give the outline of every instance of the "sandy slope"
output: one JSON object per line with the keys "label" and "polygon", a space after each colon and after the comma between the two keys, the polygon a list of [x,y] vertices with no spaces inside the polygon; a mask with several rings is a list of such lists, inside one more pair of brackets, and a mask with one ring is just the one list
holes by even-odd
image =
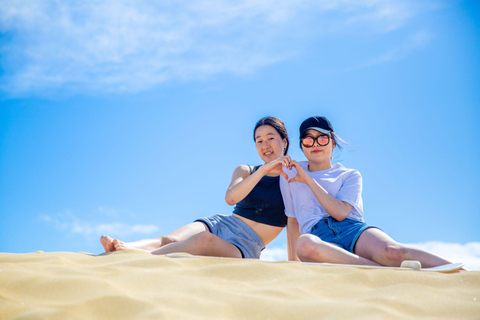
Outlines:
{"label": "sandy slope", "polygon": [[413,319],[480,319],[480,272],[457,272],[448,274],[429,272],[308,265],[292,262],[268,262],[248,260],[196,257],[192,258],[175,258],[152,256],[148,253],[126,251],[99,256],[82,253],[48,253],[14,254],[0,253],[0,319]]}

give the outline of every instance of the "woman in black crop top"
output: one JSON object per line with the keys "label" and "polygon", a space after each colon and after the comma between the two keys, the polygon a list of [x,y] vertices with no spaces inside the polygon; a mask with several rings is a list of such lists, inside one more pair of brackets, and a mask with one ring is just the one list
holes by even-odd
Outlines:
{"label": "woman in black crop top", "polygon": [[216,215],[199,219],[167,235],[154,239],[148,239],[127,243],[105,236],[101,236],[101,242],[106,252],[128,249],[138,249],[161,255],[178,252],[185,252],[197,255],[244,258],[258,258],[262,249],[276,237],[278,236],[287,223],[287,218],[284,213],[284,207],[279,187],[279,175],[287,176],[283,170],[284,166],[289,164],[291,160],[287,153],[289,145],[288,135],[285,126],[281,120],[273,117],[267,117],[258,121],[254,129],[254,139],[257,152],[265,164],[254,168],[242,164],[233,171],[232,179],[225,196],[226,202],[230,205],[236,205],[233,214],[228,216]]}

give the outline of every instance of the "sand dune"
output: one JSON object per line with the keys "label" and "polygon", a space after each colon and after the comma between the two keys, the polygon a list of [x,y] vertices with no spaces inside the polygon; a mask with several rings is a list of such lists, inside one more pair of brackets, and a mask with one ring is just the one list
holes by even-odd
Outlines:
{"label": "sand dune", "polygon": [[189,258],[176,258],[152,256],[147,253],[127,251],[97,256],[81,253],[48,253],[14,254],[0,253],[0,319],[480,319],[480,271],[462,271],[451,273],[421,272],[410,270],[367,269],[300,264],[293,262],[269,262],[249,260],[197,257]]}

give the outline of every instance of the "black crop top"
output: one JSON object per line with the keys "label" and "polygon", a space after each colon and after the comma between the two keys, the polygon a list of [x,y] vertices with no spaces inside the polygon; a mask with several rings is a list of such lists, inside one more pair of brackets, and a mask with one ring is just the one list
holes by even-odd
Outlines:
{"label": "black crop top", "polygon": [[[285,227],[287,223],[287,217],[284,212],[284,204],[279,185],[279,176],[275,177],[264,176],[244,199],[238,202],[235,207],[233,213],[251,220],[273,226]],[[255,166],[252,172],[253,173],[261,166]]]}

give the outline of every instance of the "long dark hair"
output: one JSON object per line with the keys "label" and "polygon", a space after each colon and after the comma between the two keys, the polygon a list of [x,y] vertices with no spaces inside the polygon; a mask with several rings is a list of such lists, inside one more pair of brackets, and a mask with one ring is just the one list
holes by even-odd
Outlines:
{"label": "long dark hair", "polygon": [[257,128],[264,125],[269,125],[273,127],[278,132],[282,139],[286,139],[287,144],[285,150],[284,149],[284,154],[285,156],[288,152],[289,147],[290,143],[289,142],[288,133],[284,124],[280,119],[273,117],[268,116],[261,119],[257,122],[254,129],[253,134],[254,142],[255,140],[255,133]]}

